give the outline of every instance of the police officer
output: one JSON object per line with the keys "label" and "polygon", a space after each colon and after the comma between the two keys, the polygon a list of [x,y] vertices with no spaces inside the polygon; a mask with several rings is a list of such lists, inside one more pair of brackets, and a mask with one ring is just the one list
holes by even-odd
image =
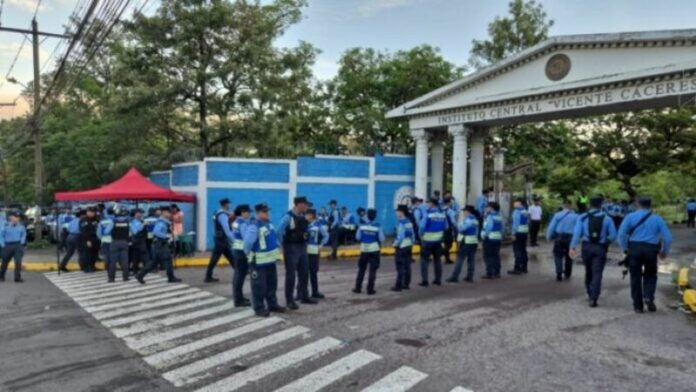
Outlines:
{"label": "police officer", "polygon": [[213,216],[214,232],[214,247],[206,271],[204,282],[209,283],[219,282],[218,278],[213,277],[213,271],[219,260],[222,255],[227,259],[230,266],[234,267],[233,255],[229,243],[233,241],[233,237],[229,220],[229,210],[230,200],[226,198],[219,200],[220,208]]}
{"label": "police officer", "polygon": [[295,310],[299,308],[294,298],[296,283],[300,302],[304,304],[317,304],[317,301],[309,297],[308,289],[309,265],[307,254],[308,223],[304,216],[308,202],[306,198],[302,196],[297,196],[293,200],[294,207],[285,214],[281,220],[277,233],[283,248],[283,258],[285,266],[285,293],[286,305],[288,309]]}
{"label": "police officer", "polygon": [[331,257],[332,261],[337,259],[337,250],[339,245],[340,237],[340,226],[341,222],[340,218],[340,214],[337,208],[337,200],[331,200],[329,204],[328,223],[330,232],[332,252]]}
{"label": "police officer", "polygon": [[79,258],[80,267],[83,272],[90,273],[95,271],[95,264],[98,258],[99,246],[99,240],[97,236],[97,227],[99,223],[99,219],[97,216],[95,207],[88,207],[85,215],[80,222],[80,226],[81,254]]}
{"label": "police officer", "polygon": [[123,281],[129,281],[129,247],[131,228],[127,210],[124,206],[119,206],[114,209],[114,217],[112,223],[112,228],[110,234],[111,238],[110,253],[107,263],[108,282],[114,282],[116,273],[116,265],[120,264],[122,273]]}
{"label": "police officer", "polygon": [[171,211],[169,207],[161,207],[161,216],[154,225],[153,232],[152,256],[144,268],[136,275],[136,279],[142,284],[145,284],[144,277],[155,269],[160,262],[164,267],[166,271],[169,283],[181,282],[181,280],[174,275],[173,263],[170,246],[172,240],[171,215]]}
{"label": "police officer", "polygon": [[447,228],[443,234],[443,245],[444,249],[443,252],[445,260],[445,264],[454,264],[450,257],[450,252],[457,234],[456,226],[457,218],[457,210],[453,207],[454,205],[453,200],[446,195],[442,200],[441,208],[445,214],[447,221]]}
{"label": "police officer", "polygon": [[355,287],[352,291],[355,293],[361,293],[364,275],[369,266],[367,289],[367,295],[374,295],[376,292],[375,287],[376,273],[380,265],[380,245],[384,242],[385,238],[383,231],[379,224],[375,221],[377,216],[377,211],[371,207],[367,212],[367,222],[358,226],[356,233],[356,238],[360,243],[360,254],[358,267],[359,267],[356,279]]}
{"label": "police officer", "polygon": [[341,207],[341,226],[339,231],[340,233],[339,237],[342,244],[348,244],[353,242],[358,221],[356,220],[355,216],[348,211],[347,207]]}
{"label": "police officer", "polygon": [[485,189],[482,194],[477,197],[475,206],[477,211],[479,212],[479,216],[482,217],[485,215],[488,206],[490,189]]}
{"label": "police officer", "polygon": [[582,242],[582,259],[585,266],[585,283],[590,307],[597,307],[597,303],[601,290],[602,275],[606,263],[609,244],[616,238],[616,230],[611,218],[601,211],[603,199],[601,196],[595,196],[590,199],[590,207],[589,211],[579,216],[576,223],[570,246],[570,257],[577,257],[577,247]]}
{"label": "police officer", "polygon": [[114,213],[113,208],[109,207],[106,214],[101,216],[97,227],[97,237],[101,245],[99,249],[103,254],[103,259],[106,265],[108,270],[110,263],[110,259],[111,255],[110,250],[112,239],[111,233],[113,228],[113,221],[112,217]]}
{"label": "police officer", "polygon": [[66,248],[66,252],[59,266],[60,271],[65,272],[70,272],[67,268],[67,264],[76,251],[78,251],[78,255],[82,253],[80,249],[81,245],[81,237],[80,224],[85,215],[84,211],[78,209],[75,213],[75,217],[69,222],[67,227]]}
{"label": "police officer", "polygon": [[19,213],[12,211],[9,215],[9,219],[2,227],[0,231],[0,248],[2,248],[2,262],[0,268],[0,282],[5,281],[5,276],[10,260],[14,260],[15,267],[14,272],[14,280],[17,284],[23,282],[21,275],[22,260],[24,252],[24,247],[26,243],[26,231],[25,227],[20,221]]}
{"label": "police officer", "polygon": [[571,278],[573,261],[569,254],[570,244],[578,216],[572,209],[569,200],[564,200],[562,209],[554,214],[547,229],[546,238],[554,241],[553,253],[556,271],[556,281],[562,281],[564,276],[567,279]]}
{"label": "police officer", "polygon": [[59,249],[61,251],[67,251],[67,238],[69,234],[68,227],[70,223],[75,217],[71,212],[70,208],[65,208],[61,214],[59,215],[57,224],[58,224],[60,228]]}
{"label": "police officer", "polygon": [[232,224],[232,251],[235,267],[232,284],[234,303],[236,307],[245,307],[251,305],[251,301],[243,296],[243,287],[245,279],[248,273],[249,266],[247,257],[244,251],[244,233],[250,221],[250,207],[247,203],[235,207],[235,219]]}
{"label": "police officer", "polygon": [[326,297],[318,290],[318,276],[320,256],[320,249],[328,243],[329,239],[329,234],[324,224],[318,219],[316,219],[316,210],[311,208],[306,211],[305,216],[308,222],[308,236],[307,249],[308,259],[309,279],[311,287],[311,297],[317,299],[322,299]]}
{"label": "police officer", "polygon": [[643,313],[644,303],[650,312],[656,312],[654,298],[657,282],[658,257],[664,260],[669,253],[672,240],[672,236],[663,218],[653,213],[651,209],[651,199],[647,197],[639,197],[638,202],[639,209],[627,216],[619,227],[618,240],[622,250],[628,254],[631,279],[631,293],[634,309],[638,313]]}
{"label": "police officer", "polygon": [[686,205],[688,218],[687,221],[687,227],[693,228],[696,227],[696,199],[692,198],[690,198],[687,203]]}
{"label": "police officer", "polygon": [[412,223],[415,237],[415,243],[420,243],[419,224],[423,216],[422,201],[419,197],[413,196],[411,199],[411,203],[410,214],[408,214],[408,217],[411,222]]}
{"label": "police officer", "polygon": [[396,283],[390,290],[394,291],[409,290],[411,278],[411,269],[412,247],[416,239],[415,234],[414,225],[409,216],[409,210],[408,206],[402,204],[397,206],[396,213],[397,223],[396,237],[393,245],[395,249],[395,262],[397,274]]}
{"label": "police officer", "polygon": [[278,305],[276,296],[277,284],[277,264],[280,258],[280,250],[278,238],[275,229],[270,222],[269,209],[265,203],[255,205],[256,219],[249,223],[244,233],[244,251],[249,261],[253,310],[258,317],[268,317],[271,312],[283,313],[286,309]]}
{"label": "police officer", "polygon": [[147,246],[147,237],[148,233],[143,220],[143,215],[144,211],[138,208],[134,210],[130,225],[131,242],[130,251],[130,260],[131,264],[130,269],[132,273],[136,274],[140,270],[140,266],[143,266],[147,264],[149,260],[149,254]]}
{"label": "police officer", "polygon": [[451,276],[447,281],[454,283],[458,282],[465,258],[467,261],[467,274],[464,281],[469,282],[474,282],[475,262],[475,256],[478,245],[479,223],[476,213],[475,207],[471,205],[467,205],[462,211],[462,217],[457,226],[457,241],[458,245],[457,260]]}
{"label": "police officer", "polygon": [[435,197],[428,200],[428,209],[420,223],[419,229],[421,234],[421,281],[420,286],[425,287],[429,286],[428,275],[428,266],[431,255],[433,259],[435,277],[432,283],[436,285],[441,285],[442,270],[441,259],[443,250],[442,245],[444,231],[448,229],[446,214],[440,209],[438,201]]}
{"label": "police officer", "polygon": [[152,256],[151,252],[152,242],[154,238],[153,233],[154,226],[158,219],[161,214],[161,208],[150,208],[148,211],[148,216],[144,220],[145,229],[147,233],[147,248],[149,253],[150,259]]}
{"label": "police officer", "polygon": [[486,211],[486,216],[481,235],[483,242],[483,252],[486,269],[486,273],[481,279],[495,279],[500,278],[501,266],[500,249],[504,231],[504,223],[502,218],[499,213],[500,209],[500,205],[496,202],[489,202]]}
{"label": "police officer", "polygon": [[529,230],[529,226],[530,220],[529,213],[525,207],[525,203],[524,199],[517,199],[514,203],[514,209],[512,215],[512,233],[514,258],[515,262],[513,270],[508,271],[508,273],[513,275],[526,274],[528,271],[528,255],[526,246]]}

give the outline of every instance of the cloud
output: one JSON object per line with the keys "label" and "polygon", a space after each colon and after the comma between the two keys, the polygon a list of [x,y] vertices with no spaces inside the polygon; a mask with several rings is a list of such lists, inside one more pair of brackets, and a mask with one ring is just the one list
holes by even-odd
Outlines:
{"label": "cloud", "polygon": [[357,8],[359,15],[363,17],[371,17],[376,15],[384,11],[407,6],[414,4],[422,0],[361,0]]}
{"label": "cloud", "polygon": [[[34,12],[36,8],[38,0],[6,0],[7,5],[12,5],[16,7],[30,12]],[[48,1],[43,1],[39,9],[40,11],[44,11],[50,8],[46,3]]]}

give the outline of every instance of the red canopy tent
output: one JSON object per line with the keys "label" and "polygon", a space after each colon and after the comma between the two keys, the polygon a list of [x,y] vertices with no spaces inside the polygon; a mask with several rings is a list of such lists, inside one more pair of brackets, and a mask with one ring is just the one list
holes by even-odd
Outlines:
{"label": "red canopy tent", "polygon": [[75,192],[57,192],[55,195],[55,201],[78,201],[87,200],[104,201],[127,200],[171,201],[186,202],[195,202],[195,196],[189,194],[179,193],[156,185],[146,178],[135,168],[131,168],[126,174],[119,179],[111,183],[95,189]]}

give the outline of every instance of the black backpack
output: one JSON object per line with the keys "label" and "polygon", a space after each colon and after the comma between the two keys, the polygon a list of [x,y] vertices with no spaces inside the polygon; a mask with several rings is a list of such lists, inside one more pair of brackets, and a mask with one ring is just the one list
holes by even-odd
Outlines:
{"label": "black backpack", "polygon": [[589,242],[595,244],[600,243],[603,230],[604,214],[587,214],[588,224]]}

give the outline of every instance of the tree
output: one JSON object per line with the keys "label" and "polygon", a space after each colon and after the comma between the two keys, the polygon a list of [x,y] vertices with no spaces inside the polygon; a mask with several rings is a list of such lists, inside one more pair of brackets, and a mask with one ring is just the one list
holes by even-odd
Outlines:
{"label": "tree", "polygon": [[422,45],[409,50],[394,53],[382,52],[373,49],[355,48],[346,51],[339,62],[340,66],[338,74],[330,85],[333,96],[334,109],[332,115],[333,125],[353,149],[352,153],[371,154],[378,152],[404,152],[413,144],[405,121],[395,121],[384,118],[386,112],[404,103],[427,93],[459,78],[463,71],[444,59],[436,48],[428,45]]}
{"label": "tree", "polygon": [[475,67],[479,68],[494,63],[510,56],[524,49],[534,45],[547,38],[549,29],[554,24],[553,20],[548,19],[543,7],[534,0],[514,0],[509,3],[509,17],[498,17],[488,25],[488,33],[490,38],[486,40],[473,40],[470,61]]}

